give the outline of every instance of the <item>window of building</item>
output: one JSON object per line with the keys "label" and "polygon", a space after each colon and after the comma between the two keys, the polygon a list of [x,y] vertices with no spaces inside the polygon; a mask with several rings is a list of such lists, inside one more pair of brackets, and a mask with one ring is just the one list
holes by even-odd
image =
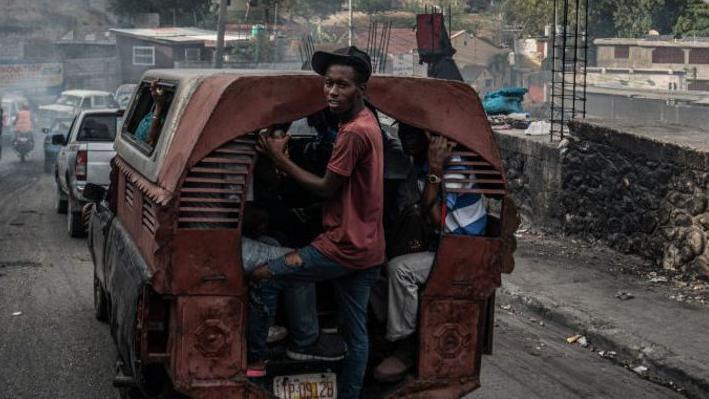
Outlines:
{"label": "window of building", "polygon": [[681,48],[667,47],[661,47],[659,48],[655,48],[652,53],[652,62],[662,64],[684,64],[684,52]]}
{"label": "window of building", "polygon": [[693,82],[688,85],[688,90],[693,91],[709,91],[709,81],[699,81],[697,82]]}
{"label": "window of building", "polygon": [[709,48],[704,48],[700,49],[691,49],[689,53],[689,64],[709,64]]}
{"label": "window of building", "polygon": [[186,49],[185,50],[185,61],[200,61],[201,59],[201,49],[199,48],[188,48]]}
{"label": "window of building", "polygon": [[621,46],[615,46],[614,49],[614,58],[619,59],[628,59],[629,57],[629,46],[625,45]]}
{"label": "window of building", "polygon": [[155,66],[155,48],[151,46],[133,46],[133,65],[138,65]]}

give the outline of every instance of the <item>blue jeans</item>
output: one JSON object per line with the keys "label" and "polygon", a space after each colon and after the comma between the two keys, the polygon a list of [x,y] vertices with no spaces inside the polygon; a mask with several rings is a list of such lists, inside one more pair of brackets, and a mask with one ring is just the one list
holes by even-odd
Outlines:
{"label": "blue jeans", "polygon": [[[319,336],[319,326],[316,305],[316,288],[314,283],[299,283],[291,286],[283,292],[287,321],[289,344],[292,348],[303,348],[311,345],[316,342]],[[280,246],[277,241],[273,240],[269,243],[262,237],[257,240],[242,236],[241,246],[242,262],[245,272],[250,273],[259,266],[293,251],[293,249]]]}
{"label": "blue jeans", "polygon": [[284,256],[270,262],[267,267],[273,275],[273,279],[260,281],[252,286],[250,293],[250,304],[248,338],[249,361],[265,360],[267,356],[266,343],[267,334],[275,316],[278,297],[281,292],[294,284],[323,281],[332,281],[338,306],[338,313],[348,350],[343,362],[338,384],[339,399],[359,399],[367,364],[369,345],[367,327],[367,307],[371,285],[378,279],[379,267],[362,270],[347,268],[327,258],[311,245],[297,251],[304,264],[297,266],[287,265]]}

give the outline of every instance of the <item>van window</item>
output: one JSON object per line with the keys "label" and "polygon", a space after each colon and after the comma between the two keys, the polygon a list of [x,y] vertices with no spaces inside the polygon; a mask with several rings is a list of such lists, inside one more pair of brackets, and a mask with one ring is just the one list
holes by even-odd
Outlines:
{"label": "van window", "polygon": [[98,141],[103,142],[110,142],[114,141],[118,124],[118,118],[114,115],[87,115],[83,120],[80,130],[77,136],[77,141],[83,141],[94,142]]}
{"label": "van window", "polygon": [[130,111],[123,128],[123,133],[131,143],[147,154],[151,154],[162,133],[173,101],[176,90],[175,84],[161,81],[157,83],[157,90],[156,95],[162,96],[163,102],[161,109],[160,115],[156,115],[157,107],[151,92],[151,82],[142,82],[137,90],[136,99],[133,103]]}
{"label": "van window", "polygon": [[77,96],[71,95],[62,95],[57,99],[56,104],[62,105],[66,105],[74,107],[79,107],[81,103],[82,98]]}

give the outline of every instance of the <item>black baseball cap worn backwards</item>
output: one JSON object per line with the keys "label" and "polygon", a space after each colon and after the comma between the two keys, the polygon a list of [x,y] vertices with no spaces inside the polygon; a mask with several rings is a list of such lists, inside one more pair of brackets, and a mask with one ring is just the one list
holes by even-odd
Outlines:
{"label": "black baseball cap worn backwards", "polygon": [[335,64],[349,65],[364,76],[367,81],[372,73],[371,59],[368,54],[354,46],[350,46],[344,48],[338,49],[332,52],[318,51],[313,54],[311,64],[314,71],[321,75],[325,75],[329,66]]}

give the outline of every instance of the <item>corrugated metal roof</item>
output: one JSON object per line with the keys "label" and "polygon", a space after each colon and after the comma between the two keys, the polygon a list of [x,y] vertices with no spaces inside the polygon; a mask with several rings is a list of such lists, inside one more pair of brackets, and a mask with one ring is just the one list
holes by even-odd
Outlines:
{"label": "corrugated metal roof", "polygon": [[[144,39],[165,42],[171,42],[183,44],[190,43],[201,43],[211,41],[216,41],[217,37],[217,32],[203,29],[188,27],[170,27],[168,28],[153,28],[131,29],[110,29],[111,32]],[[232,33],[227,33],[225,36],[225,41],[231,41],[248,40],[251,38],[250,34]]]}

